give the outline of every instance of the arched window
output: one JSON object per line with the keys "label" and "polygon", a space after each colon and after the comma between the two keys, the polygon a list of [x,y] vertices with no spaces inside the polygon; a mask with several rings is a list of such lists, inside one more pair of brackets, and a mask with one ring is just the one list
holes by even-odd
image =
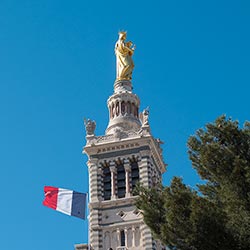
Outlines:
{"label": "arched window", "polygon": [[110,232],[105,232],[104,237],[104,249],[110,249],[111,245],[111,241]]}
{"label": "arched window", "polygon": [[127,231],[127,246],[129,250],[132,246],[133,237],[133,233],[131,228],[130,227]]}
{"label": "arched window", "polygon": [[104,167],[103,172],[103,190],[104,200],[110,200],[111,198],[111,175],[109,167]]}
{"label": "arched window", "polygon": [[136,115],[135,115],[138,119],[138,112],[139,114],[138,107],[136,107],[136,108]]}
{"label": "arched window", "polygon": [[125,234],[124,230],[121,230],[120,232],[121,246],[125,246]]}
{"label": "arched window", "polygon": [[117,231],[115,229],[112,233],[111,240],[111,249],[115,249],[114,250],[118,247]]}
{"label": "arched window", "polygon": [[116,116],[119,116],[120,111],[119,108],[119,102],[117,102],[116,105]]}
{"label": "arched window", "polygon": [[122,101],[121,106],[121,112],[123,116],[125,113],[125,103],[126,102]]}
{"label": "arched window", "polygon": [[123,165],[122,164],[117,166],[117,196],[118,198],[122,198],[125,197],[126,189],[125,174],[125,170]]}
{"label": "arched window", "polygon": [[139,172],[138,163],[135,161],[131,163],[131,173],[132,187],[132,191],[133,191],[136,185],[136,184],[139,180]]}
{"label": "arched window", "polygon": [[135,230],[135,245],[137,248],[140,244],[140,241],[141,235],[139,227],[138,226]]}

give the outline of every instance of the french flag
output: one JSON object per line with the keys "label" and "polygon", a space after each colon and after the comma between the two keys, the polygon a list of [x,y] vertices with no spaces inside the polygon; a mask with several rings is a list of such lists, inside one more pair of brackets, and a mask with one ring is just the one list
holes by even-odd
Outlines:
{"label": "french flag", "polygon": [[75,216],[79,218],[84,219],[87,217],[85,216],[86,210],[86,204],[87,194],[85,193],[81,193],[66,189],[48,186],[45,186],[44,189],[45,198],[43,202],[43,206],[44,205],[51,208],[66,214],[68,215]]}

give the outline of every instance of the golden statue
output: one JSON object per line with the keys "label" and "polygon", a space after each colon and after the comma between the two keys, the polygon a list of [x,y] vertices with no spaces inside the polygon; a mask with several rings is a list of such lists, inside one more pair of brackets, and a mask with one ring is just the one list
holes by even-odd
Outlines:
{"label": "golden statue", "polygon": [[131,41],[125,42],[126,38],[126,32],[119,32],[119,37],[117,43],[116,41],[115,49],[117,68],[116,67],[117,72],[117,76],[116,79],[119,80],[131,80],[132,78],[132,73],[134,66],[134,64],[132,58],[133,52],[134,54],[135,46]]}

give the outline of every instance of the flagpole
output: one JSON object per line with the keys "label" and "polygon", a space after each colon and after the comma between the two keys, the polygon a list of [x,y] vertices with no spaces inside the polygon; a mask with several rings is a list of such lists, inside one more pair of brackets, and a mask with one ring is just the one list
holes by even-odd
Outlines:
{"label": "flagpole", "polygon": [[87,191],[87,211],[88,211],[87,215],[88,225],[88,230],[87,228],[88,232],[88,250],[91,250],[90,245],[90,225],[89,221],[90,217],[89,208],[88,203],[89,205],[89,195]]}

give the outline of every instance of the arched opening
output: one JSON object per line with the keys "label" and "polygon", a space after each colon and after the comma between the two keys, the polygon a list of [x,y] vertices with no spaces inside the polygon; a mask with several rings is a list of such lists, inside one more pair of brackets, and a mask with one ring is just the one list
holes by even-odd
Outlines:
{"label": "arched opening", "polygon": [[135,245],[137,248],[140,244],[140,241],[141,235],[139,227],[138,226],[135,230]]}
{"label": "arched opening", "polygon": [[138,163],[135,161],[131,163],[131,175],[132,187],[132,191],[134,191],[136,185],[139,180],[139,170]]}
{"label": "arched opening", "polygon": [[111,173],[109,167],[104,167],[103,172],[103,195],[104,200],[110,200],[111,198]]}
{"label": "arched opening", "polygon": [[125,103],[126,102],[122,101],[121,106],[121,112],[123,116],[125,113]]}
{"label": "arched opening", "polygon": [[120,232],[121,246],[125,246],[125,234],[124,230],[121,230]]}
{"label": "arched opening", "polygon": [[117,166],[117,196],[118,198],[122,198],[125,197],[126,190],[125,171],[124,167],[122,164]]}
{"label": "arched opening", "polygon": [[138,119],[138,115],[139,111],[138,107],[136,107],[136,116]]}
{"label": "arched opening", "polygon": [[117,102],[116,105],[116,116],[119,116],[119,111],[120,113],[119,108],[119,102]]}
{"label": "arched opening", "polygon": [[111,241],[110,232],[105,232],[104,237],[104,249],[110,249],[111,245]]}

